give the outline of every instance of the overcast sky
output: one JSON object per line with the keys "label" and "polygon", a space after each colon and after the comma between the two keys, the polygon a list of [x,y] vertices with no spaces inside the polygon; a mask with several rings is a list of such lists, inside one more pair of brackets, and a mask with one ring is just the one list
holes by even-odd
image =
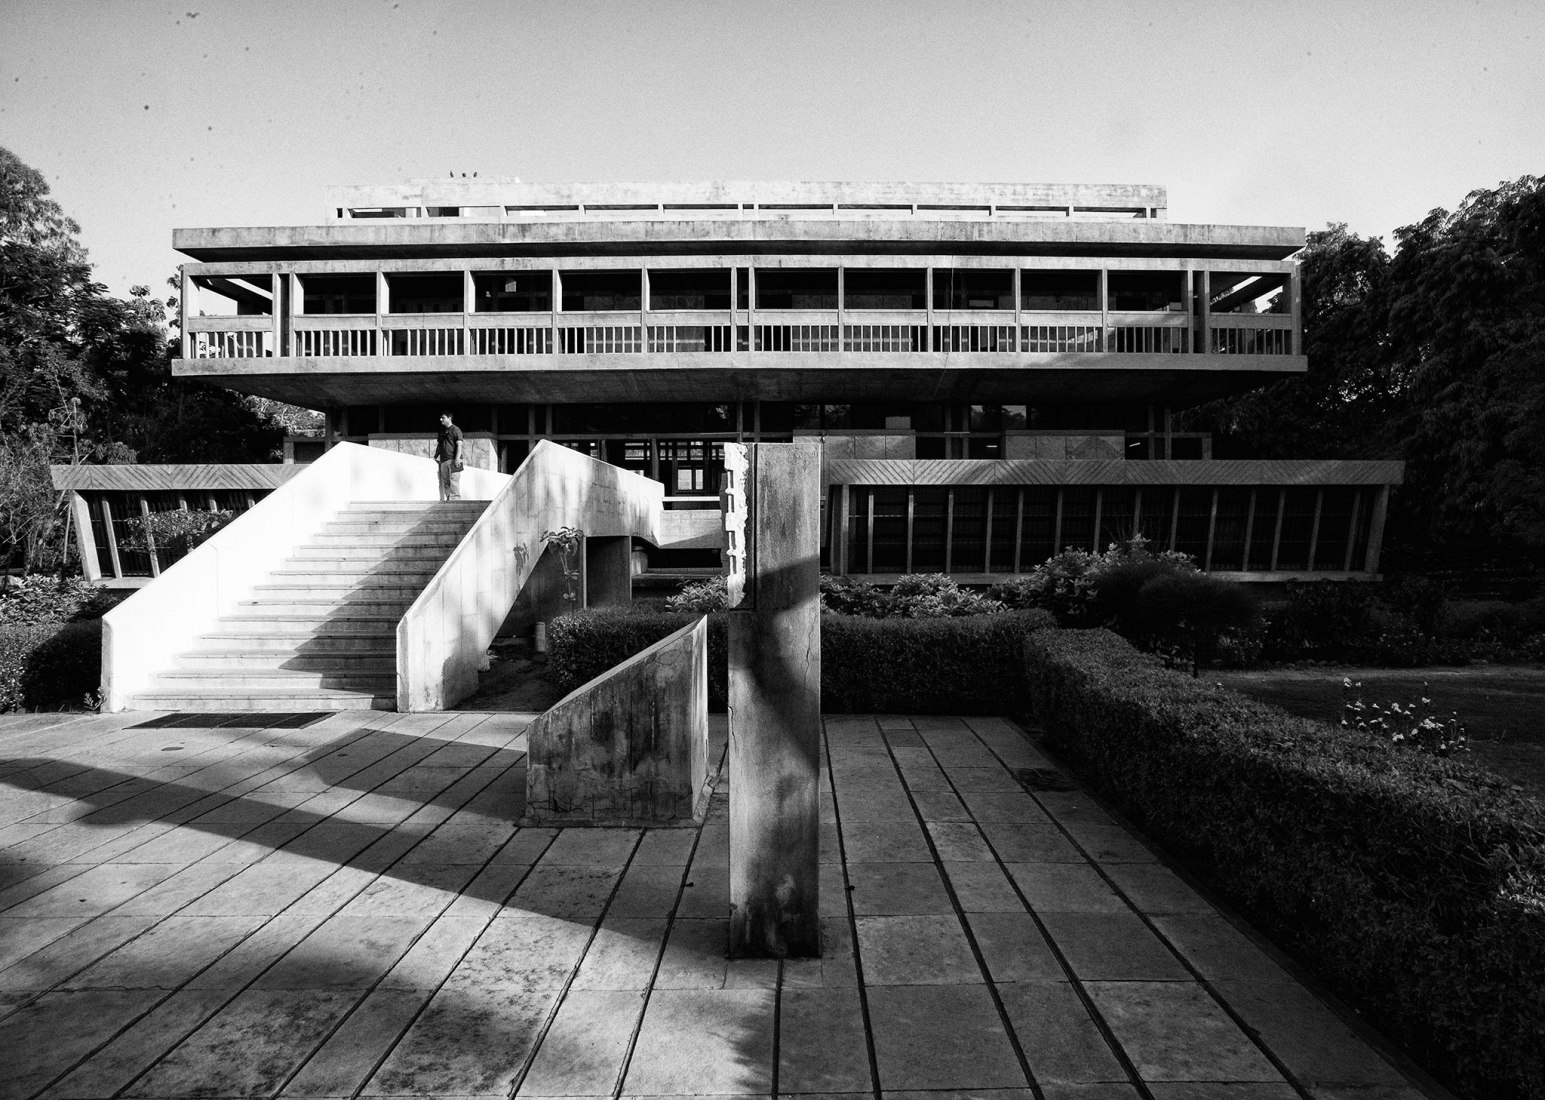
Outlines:
{"label": "overcast sky", "polygon": [[1157,183],[1169,188],[1170,220],[1321,227],[1333,220],[1383,238],[1438,206],[1455,207],[1468,191],[1545,170],[1545,3],[1444,0],[1196,3],[957,0],[873,2],[504,2],[488,0],[186,0],[179,3],[0,0],[0,142],[46,175],[61,205],[79,222],[99,279],[120,295],[137,282],[159,289],[179,260],[170,245],[173,227],[321,223],[328,184],[383,183],[462,172],[536,180],[762,179]]}

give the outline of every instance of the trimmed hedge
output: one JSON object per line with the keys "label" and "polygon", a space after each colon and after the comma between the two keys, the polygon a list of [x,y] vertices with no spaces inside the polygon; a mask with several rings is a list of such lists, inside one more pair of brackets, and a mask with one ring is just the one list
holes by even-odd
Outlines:
{"label": "trimmed hedge", "polygon": [[[1024,697],[1022,646],[1029,633],[1055,625],[1048,612],[1030,612],[935,619],[869,619],[829,614],[821,616],[822,710],[831,713],[1004,714],[1022,705]],[[570,691],[695,619],[692,615],[596,609],[559,616],[549,626],[549,670],[554,680]],[[709,696],[711,709],[724,711],[727,700],[727,617],[723,614],[709,615]]]}
{"label": "trimmed hedge", "polygon": [[98,691],[101,678],[101,622],[100,618],[69,621],[46,620],[34,623],[0,623],[0,713],[20,707],[42,709],[81,705],[86,695]]}
{"label": "trimmed hedge", "polygon": [[926,619],[873,619],[829,614],[822,616],[822,710],[829,713],[1008,714],[1023,707],[1025,696],[1025,672],[1021,656],[1025,640],[1034,632],[1056,626],[1050,612],[1033,611]]}
{"label": "trimmed hedge", "polygon": [[1169,670],[1107,631],[1040,631],[1025,642],[1032,711],[1060,752],[1111,801],[1410,1049],[1432,1051],[1433,1069],[1474,1097],[1545,1096],[1545,881],[1545,810],[1484,773],[1308,720]]}

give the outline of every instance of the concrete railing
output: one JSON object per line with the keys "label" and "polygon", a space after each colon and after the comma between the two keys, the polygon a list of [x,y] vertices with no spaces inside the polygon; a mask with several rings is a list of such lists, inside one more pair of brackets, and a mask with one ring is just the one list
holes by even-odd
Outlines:
{"label": "concrete railing", "polygon": [[[350,502],[365,500],[434,500],[438,498],[436,464],[430,460],[342,442],[162,573],[155,582],[135,593],[103,618],[102,690],[104,710],[123,710],[130,695],[148,688],[154,675],[173,667],[175,657],[188,649],[302,544]],[[462,492],[470,498],[492,498],[510,478],[471,468],[463,474]]]}
{"label": "concrete railing", "polygon": [[402,712],[442,710],[476,691],[478,669],[490,642],[510,611],[544,549],[541,533],[566,526],[581,528],[587,536],[638,536],[658,545],[663,485],[544,440],[540,441],[404,615],[397,628],[397,709]]}

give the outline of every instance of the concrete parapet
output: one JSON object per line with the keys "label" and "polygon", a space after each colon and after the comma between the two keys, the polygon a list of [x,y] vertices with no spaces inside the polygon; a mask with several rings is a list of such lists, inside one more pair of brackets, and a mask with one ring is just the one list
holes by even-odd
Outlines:
{"label": "concrete parapet", "polygon": [[708,772],[707,663],[707,619],[701,618],[579,688],[538,717],[529,728],[526,810],[523,825],[579,825],[664,824],[700,817],[699,800]]}

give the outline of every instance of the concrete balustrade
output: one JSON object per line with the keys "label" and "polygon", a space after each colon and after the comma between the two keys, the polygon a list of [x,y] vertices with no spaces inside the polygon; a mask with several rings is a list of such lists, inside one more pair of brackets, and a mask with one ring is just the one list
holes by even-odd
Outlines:
{"label": "concrete balustrade", "polygon": [[[436,464],[430,460],[342,442],[161,574],[155,583],[139,591],[103,617],[102,690],[104,710],[123,710],[130,695],[147,688],[155,674],[168,668],[208,630],[294,552],[298,545],[317,534],[340,509],[355,501],[388,500],[434,501],[438,497]],[[463,474],[462,489],[467,498],[492,498],[510,477],[470,468]]]}
{"label": "concrete balustrade", "polygon": [[567,526],[581,528],[589,537],[637,536],[659,545],[663,490],[662,484],[543,440],[494,497],[486,510],[403,617],[397,628],[398,711],[441,711],[469,695],[477,688],[477,671],[485,653],[543,552],[542,532]]}

